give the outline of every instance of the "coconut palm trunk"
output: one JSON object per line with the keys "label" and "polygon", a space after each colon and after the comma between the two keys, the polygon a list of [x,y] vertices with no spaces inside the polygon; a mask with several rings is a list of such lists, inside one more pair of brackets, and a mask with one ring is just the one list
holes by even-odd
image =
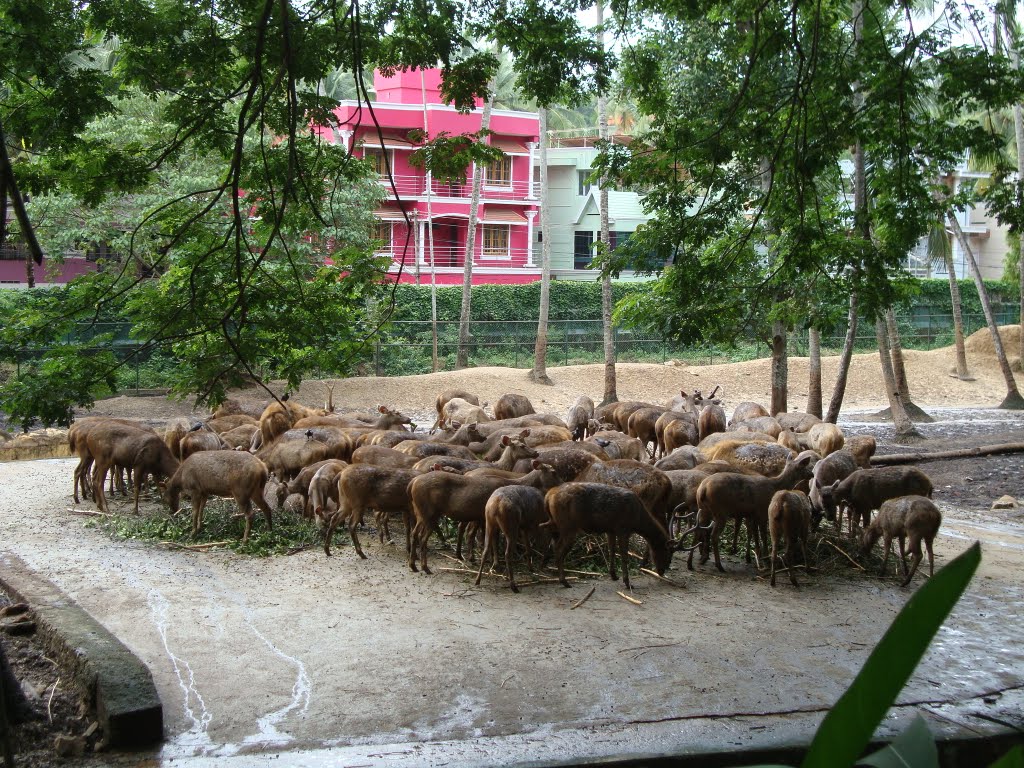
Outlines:
{"label": "coconut palm trunk", "polygon": [[912,421],[931,423],[934,419],[913,402],[909,390],[909,382],[906,370],[901,340],[893,309],[890,307],[884,312],[896,387],[900,394],[901,402]]}
{"label": "coconut palm trunk", "polygon": [[958,282],[952,257],[951,249],[947,249],[944,258],[949,280],[954,328],[954,344],[956,361],[955,376],[962,380],[972,380],[967,365],[963,324],[962,313],[962,304]]}
{"label": "coconut palm trunk", "polygon": [[858,302],[856,292],[851,292],[848,315],[848,326],[843,348],[840,356],[839,365],[827,414],[823,419],[831,423],[836,423],[843,401],[856,338],[858,324],[857,309]]}
{"label": "coconut palm trunk", "polygon": [[876,321],[876,339],[878,347],[883,381],[890,407],[890,414],[894,424],[897,437],[907,437],[920,436],[903,405],[902,398],[898,388],[892,362],[888,331],[884,317],[878,317]]}
{"label": "coconut palm trunk", "polygon": [[[463,282],[460,313],[459,342],[456,365],[457,368],[466,368],[469,362],[470,326],[472,277],[478,216],[482,185],[483,167],[479,164],[475,164],[474,168],[469,217],[465,250]],[[495,82],[489,83],[489,96],[484,105],[481,120],[481,134],[485,135],[489,128],[495,93]]]}
{"label": "coconut palm trunk", "polygon": [[[617,401],[616,356],[614,329],[612,322],[612,292],[610,275],[606,274],[602,276],[602,315],[604,358],[604,391],[601,405]],[[599,183],[600,241],[606,253],[610,245],[608,197],[606,178],[602,177]],[[607,98],[602,92],[597,99],[599,131],[600,138],[607,140],[608,134]],[[596,23],[601,47],[604,48],[603,17],[603,0],[598,0],[596,4]]]}
{"label": "coconut palm trunk", "polygon": [[948,210],[947,220],[954,235],[964,251],[982,306],[986,321],[993,340],[994,348],[1007,389],[1007,393],[999,407],[1007,409],[1024,409],[1024,401],[1018,389],[1004,349],[985,286],[976,260],[969,242],[952,210]]}
{"label": "coconut palm trunk", "polygon": [[788,408],[788,359],[787,350],[788,338],[787,329],[783,320],[773,320],[771,347],[772,351],[771,370],[771,399],[770,412],[773,416],[777,414],[786,412]]}
{"label": "coconut palm trunk", "polygon": [[541,265],[542,269],[538,326],[535,347],[534,366],[530,374],[532,380],[545,384],[553,384],[546,372],[546,359],[550,297],[550,280],[551,260],[550,237],[550,220],[548,198],[548,170],[547,165],[548,147],[547,124],[547,108],[542,106],[538,108],[540,140],[539,152],[541,205],[540,218],[542,249]]}
{"label": "coconut palm trunk", "polygon": [[818,328],[808,328],[808,368],[809,372],[808,393],[806,412],[821,418],[822,414],[821,362],[820,333]]}

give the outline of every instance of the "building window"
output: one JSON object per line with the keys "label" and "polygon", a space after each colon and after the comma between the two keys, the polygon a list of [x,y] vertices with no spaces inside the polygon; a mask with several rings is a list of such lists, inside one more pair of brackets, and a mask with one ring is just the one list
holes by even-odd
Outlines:
{"label": "building window", "polygon": [[374,247],[379,251],[387,251],[391,249],[392,245],[392,222],[379,220],[375,220],[371,233],[371,239],[378,242],[380,244]]}
{"label": "building window", "polygon": [[391,161],[390,166],[393,170],[393,158],[386,158],[386,151],[379,148],[364,148],[364,159],[368,160],[372,165],[377,175],[383,177],[388,176],[388,165],[387,160]]}
{"label": "building window", "polygon": [[588,269],[594,255],[593,247],[595,238],[593,231],[576,231],[574,241],[574,269]]}
{"label": "building window", "polygon": [[503,155],[501,159],[488,164],[485,170],[485,174],[484,183],[491,186],[511,186],[512,182],[512,158],[508,155]]}
{"label": "building window", "polygon": [[597,185],[588,181],[589,178],[592,172],[592,169],[585,169],[581,170],[577,170],[578,182],[578,196],[586,196],[590,194],[591,190],[597,186]]}
{"label": "building window", "polygon": [[506,225],[483,224],[481,228],[482,232],[482,257],[492,259],[509,259],[509,244],[510,228]]}

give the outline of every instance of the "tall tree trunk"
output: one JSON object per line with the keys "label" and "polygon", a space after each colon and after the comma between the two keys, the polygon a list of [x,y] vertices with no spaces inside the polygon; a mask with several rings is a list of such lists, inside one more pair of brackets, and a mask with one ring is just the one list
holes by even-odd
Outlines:
{"label": "tall tree trunk", "polygon": [[885,313],[885,319],[896,386],[900,394],[901,403],[912,421],[929,423],[935,420],[931,416],[913,402],[909,390],[909,381],[907,376],[901,340],[893,309],[889,307]]}
{"label": "tall tree trunk", "polygon": [[879,353],[884,385],[890,407],[890,414],[894,424],[897,437],[903,437],[920,436],[903,405],[902,398],[896,383],[892,362],[888,336],[885,320],[880,317],[876,320],[876,337]]}
{"label": "tall tree trunk", "polygon": [[[1018,278],[1020,290],[1020,314],[1019,365],[1024,371],[1024,232],[1018,239]],[[1018,175],[1018,181],[1024,180],[1024,115],[1021,104],[1014,104],[1013,113]],[[1008,8],[1016,8],[1016,5],[1002,4],[1003,28],[1007,38],[1009,55],[1015,69],[1021,70],[1020,53],[1011,34],[1013,26],[1007,12]]]}
{"label": "tall tree trunk", "polygon": [[812,326],[808,331],[808,367],[809,371],[808,394],[806,412],[818,417],[822,417],[822,387],[821,364],[820,331]]}
{"label": "tall tree trunk", "polygon": [[547,125],[547,108],[542,106],[538,108],[539,120],[540,144],[539,150],[541,205],[540,224],[542,247],[542,271],[539,316],[535,352],[534,366],[530,374],[532,380],[545,384],[553,384],[546,372],[546,359],[550,295],[551,252],[550,247],[550,221],[548,197],[548,170],[547,166],[548,148]]}
{"label": "tall tree trunk", "polygon": [[955,373],[956,377],[962,380],[971,380],[967,365],[962,314],[962,304],[958,282],[952,257],[951,249],[947,249],[944,258],[949,280],[954,328],[954,343],[956,359],[956,366]]}
{"label": "tall tree trunk", "polygon": [[953,211],[948,210],[947,219],[954,234],[965,253],[993,341],[994,348],[1007,388],[1007,393],[999,407],[1007,409],[1024,409],[1024,401],[1018,389],[1004,349],[985,286],[975,257],[968,241]]}
{"label": "tall tree trunk", "polygon": [[855,343],[858,323],[857,310],[857,294],[851,291],[848,316],[848,327],[842,352],[840,356],[839,365],[828,410],[824,420],[836,424],[842,405]]}
{"label": "tall tree trunk", "polygon": [[893,310],[890,306],[885,312],[885,320],[896,385],[905,406],[910,402],[909,386],[904,360],[901,341]]}
{"label": "tall tree trunk", "polygon": [[[612,324],[612,292],[610,275],[606,274],[602,276],[602,313],[604,357],[604,392],[601,405],[617,401],[617,387],[615,361],[615,349],[614,328]],[[606,252],[610,245],[607,180],[603,175],[599,182],[600,240]],[[597,105],[598,109],[599,136],[603,139],[608,139],[607,97],[603,93],[598,95]],[[598,28],[598,38],[601,48],[604,49],[603,12],[603,0],[596,0],[596,24]]]}
{"label": "tall tree trunk", "polygon": [[[478,213],[481,194],[483,169],[478,163],[474,168],[469,220],[467,228],[467,238],[465,250],[459,333],[459,346],[457,355],[456,368],[468,367],[469,357],[471,300],[472,274]],[[486,132],[489,128],[495,93],[496,84],[492,81],[489,85],[489,96],[484,105],[481,121],[481,133]]]}
{"label": "tall tree trunk", "polygon": [[773,416],[788,411],[788,364],[787,345],[788,341],[786,324],[781,320],[773,321],[771,346],[772,350],[771,371],[771,401],[770,412]]}

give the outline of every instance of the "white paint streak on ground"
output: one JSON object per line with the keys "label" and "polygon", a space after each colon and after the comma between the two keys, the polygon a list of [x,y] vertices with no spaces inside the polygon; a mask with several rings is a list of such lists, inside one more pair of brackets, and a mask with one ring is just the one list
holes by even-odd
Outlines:
{"label": "white paint streak on ground", "polygon": [[166,653],[171,662],[184,697],[183,703],[186,719],[193,724],[190,728],[176,737],[164,747],[163,754],[166,757],[207,752],[213,747],[207,730],[212,719],[212,713],[207,709],[204,699],[197,688],[194,673],[188,661],[177,656],[171,649],[167,634],[169,602],[156,588],[150,588],[147,599],[155,626],[161,638]]}

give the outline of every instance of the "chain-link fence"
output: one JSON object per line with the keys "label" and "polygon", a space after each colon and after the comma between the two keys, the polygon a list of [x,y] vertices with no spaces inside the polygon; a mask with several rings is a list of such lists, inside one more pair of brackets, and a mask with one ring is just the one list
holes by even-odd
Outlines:
{"label": "chain-link fence", "polygon": [[[116,372],[118,391],[126,392],[166,387],[169,371],[176,365],[168,349],[146,347],[131,338],[129,323],[100,323],[82,326],[65,341],[94,342],[93,350],[110,350],[122,364]],[[618,327],[613,333],[616,362],[664,363],[672,359],[690,365],[708,365],[770,357],[767,341],[741,338],[731,345],[683,345],[657,335]],[[434,370],[432,323],[404,321],[391,323],[371,341],[356,372],[363,375],[396,376],[428,373]],[[469,366],[533,367],[537,321],[475,321],[470,324]],[[598,320],[567,320],[549,322],[546,365],[550,367],[604,362],[602,321]],[[953,322],[949,314],[930,314],[898,319],[902,345],[908,349],[926,350],[949,345],[953,342]],[[454,370],[457,362],[459,322],[443,321],[437,323],[437,370]],[[861,322],[855,340],[855,352],[865,352],[877,350],[873,323]],[[840,354],[845,338],[845,330],[821,335],[821,352],[823,356]],[[808,355],[807,332],[793,332],[789,338],[789,354],[800,357]],[[19,358],[8,372],[21,373],[24,367],[44,358],[49,349],[32,349]],[[966,335],[985,327],[984,316],[971,314],[963,316]],[[997,313],[998,324],[1013,324],[1020,320],[1009,307]],[[347,371],[322,370],[316,374],[323,378],[345,376]],[[261,369],[262,374],[273,379],[277,372]]]}

